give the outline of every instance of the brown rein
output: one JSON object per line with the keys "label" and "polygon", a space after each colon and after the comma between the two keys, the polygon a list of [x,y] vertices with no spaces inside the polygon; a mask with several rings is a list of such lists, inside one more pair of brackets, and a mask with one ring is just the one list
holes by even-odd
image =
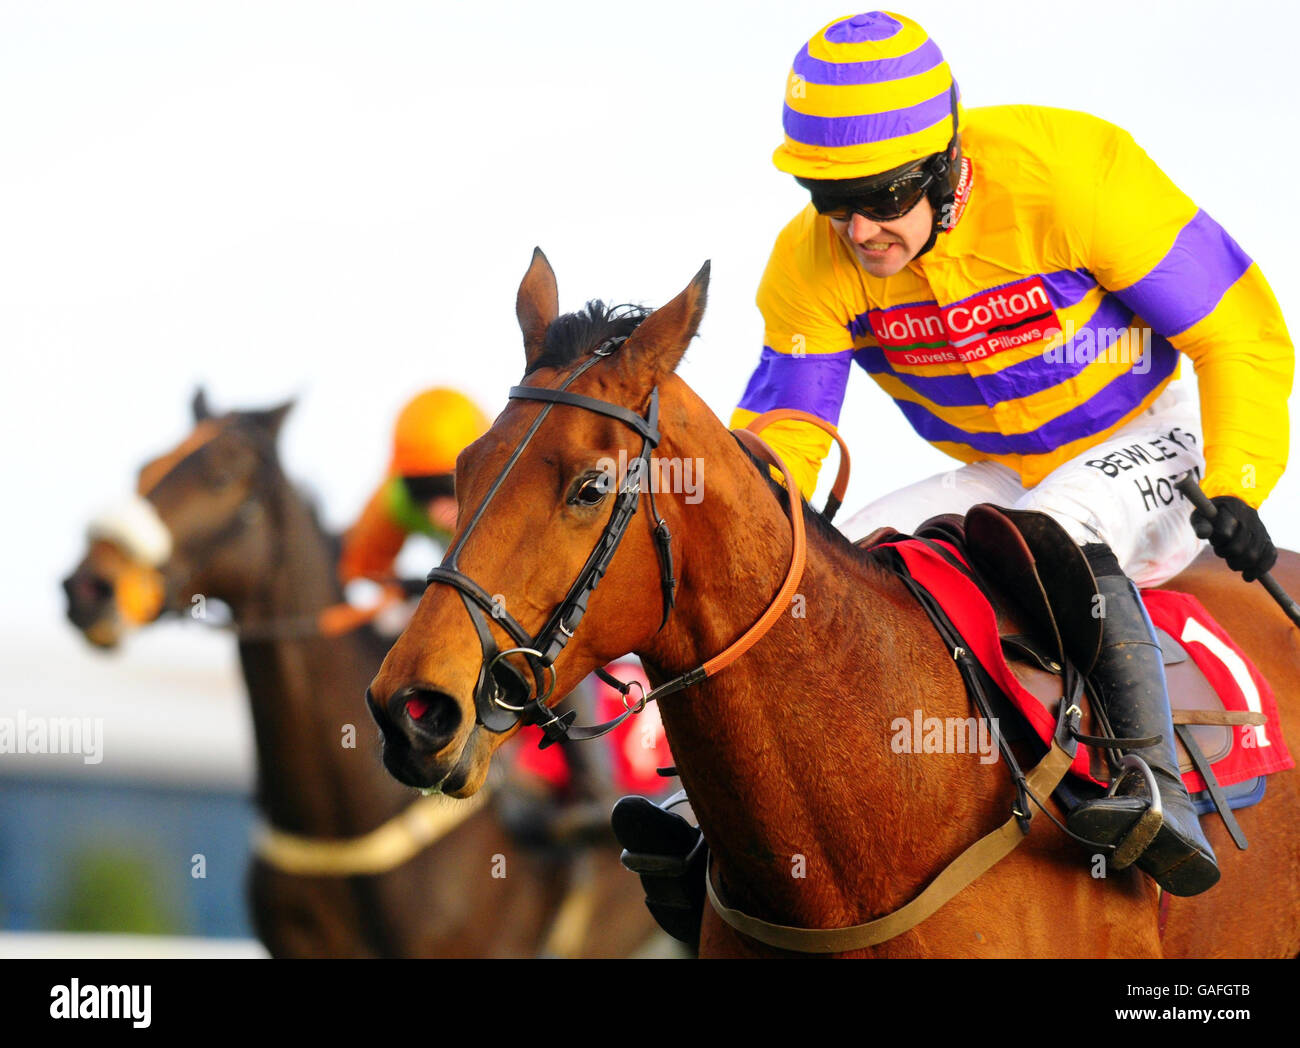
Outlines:
{"label": "brown rein", "polygon": [[[806,560],[806,530],[801,507],[802,496],[788,467],[752,429],[756,424],[774,420],[760,415],[745,429],[731,431],[737,440],[758,458],[782,472],[789,495],[788,507],[792,531],[792,552],[785,579],[765,611],[742,635],[720,652],[699,666],[660,685],[628,708],[628,713],[639,713],[648,703],[712,677],[736,661],[764,636],[788,607],[802,576]],[[791,411],[782,413],[783,417],[800,417],[825,429],[830,425],[813,416]]]}
{"label": "brown rein", "polygon": [[790,603],[802,576],[806,559],[806,531],[800,504],[801,496],[788,467],[757,434],[754,429],[732,431],[744,446],[766,462],[782,471],[789,494],[790,517],[792,526],[792,550],[790,563],[785,580],[765,612],[744,634],[722,651],[704,663],[702,669],[706,678],[714,675],[735,661],[755,644],[768,631]]}

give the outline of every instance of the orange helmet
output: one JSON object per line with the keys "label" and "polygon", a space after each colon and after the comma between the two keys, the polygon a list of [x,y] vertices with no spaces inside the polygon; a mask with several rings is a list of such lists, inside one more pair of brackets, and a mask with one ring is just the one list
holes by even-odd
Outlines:
{"label": "orange helmet", "polygon": [[488,419],[471,400],[457,391],[445,388],[435,388],[420,393],[405,406],[399,416],[395,428],[390,472],[398,475],[417,476],[449,473],[454,470],[456,459],[462,449],[485,433],[489,427]]}

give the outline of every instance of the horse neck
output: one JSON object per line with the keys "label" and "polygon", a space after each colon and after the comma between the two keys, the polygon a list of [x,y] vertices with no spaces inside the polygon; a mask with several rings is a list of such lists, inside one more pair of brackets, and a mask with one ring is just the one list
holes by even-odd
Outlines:
{"label": "horse neck", "polygon": [[[754,647],[708,681],[663,699],[661,713],[674,758],[697,816],[737,903],[790,923],[824,925],[854,922],[905,902],[904,887],[925,879],[925,855],[917,855],[919,832],[948,833],[904,818],[904,812],[928,812],[954,823],[965,813],[977,818],[978,797],[954,796],[952,777],[932,762],[913,762],[890,747],[895,717],[969,715],[963,687],[924,614],[897,580],[844,544],[834,543],[810,526],[806,565],[792,606]],[[703,449],[697,425],[690,450],[664,453],[697,455],[711,468],[700,501],[671,525],[681,540],[681,597],[667,628],[642,654],[658,679],[673,675],[716,655],[763,614],[785,577],[792,545],[790,521],[769,486],[721,426]]]}
{"label": "horse neck", "polygon": [[[374,750],[363,695],[382,658],[382,648],[365,628],[337,637],[294,635],[291,627],[283,636],[240,641],[239,655],[253,715],[258,763],[258,802],[273,824],[290,832],[343,837],[367,831],[405,803],[405,793],[385,775]],[[236,622],[249,627],[306,621],[344,598],[337,576],[333,545],[305,501],[284,481],[269,495],[273,550],[277,551],[271,571],[233,609]]]}

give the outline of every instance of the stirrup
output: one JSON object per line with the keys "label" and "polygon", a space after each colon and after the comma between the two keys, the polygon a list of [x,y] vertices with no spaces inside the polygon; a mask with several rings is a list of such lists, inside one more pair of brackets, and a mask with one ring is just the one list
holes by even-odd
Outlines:
{"label": "stirrup", "polygon": [[1140,756],[1130,753],[1122,756],[1118,772],[1104,797],[1115,798],[1121,782],[1133,775],[1141,775],[1145,782],[1151,799],[1149,807],[1124,837],[1115,845],[1112,866],[1117,869],[1124,869],[1136,861],[1153,841],[1164,821],[1163,806],[1160,793],[1154,774],[1148,764]]}

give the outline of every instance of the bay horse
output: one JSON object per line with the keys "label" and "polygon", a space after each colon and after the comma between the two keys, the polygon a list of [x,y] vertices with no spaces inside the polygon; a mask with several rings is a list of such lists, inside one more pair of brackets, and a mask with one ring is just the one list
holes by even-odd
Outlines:
{"label": "bay horse", "polygon": [[[256,732],[257,806],[266,825],[249,874],[252,915],[257,935],[276,957],[359,957],[392,956],[527,957],[541,952],[592,957],[628,956],[656,931],[637,890],[617,868],[615,844],[588,850],[523,846],[508,829],[494,807],[419,797],[384,774],[360,697],[389,645],[369,624],[332,636],[318,626],[323,611],[345,607],[336,571],[339,544],[321,525],[312,504],[287,480],[277,456],[277,436],[290,406],[213,415],[200,391],[194,402],[195,428],[179,445],[140,469],[138,490],[162,524],[169,547],[155,564],[144,564],[120,542],[99,535],[65,585],[71,619],[95,645],[111,649],[128,631],[167,612],[187,616],[202,602],[223,601],[230,610]],[[402,832],[417,814],[414,832]],[[377,872],[344,874],[363,867]],[[615,919],[593,920],[602,911]]]}
{"label": "bay horse", "polygon": [[[538,249],[518,292],[517,311],[525,346],[525,376],[489,432],[463,452],[456,471],[461,527],[407,629],[388,653],[367,697],[384,736],[385,764],[402,779],[468,798],[483,786],[493,754],[511,734],[481,724],[484,680],[502,660],[515,668],[488,687],[487,696],[561,694],[621,651],[637,652],[654,682],[687,682],[659,702],[665,731],[728,905],[771,922],[806,928],[849,927],[894,911],[913,898],[966,847],[1007,820],[1015,796],[1006,770],[959,753],[902,756],[891,749],[894,720],[922,709],[927,717],[966,719],[973,711],[954,660],[903,583],[801,503],[808,551],[798,593],[782,592],[794,545],[788,498],[674,370],[697,330],[705,306],[708,266],[670,303],[644,316],[627,316],[590,302],[584,313],[559,316],[554,273]],[[850,955],[886,957],[1159,957],[1294,956],[1300,948],[1300,772],[1271,775],[1262,803],[1237,813],[1252,846],[1238,852],[1215,816],[1205,825],[1222,867],[1221,884],[1194,898],[1168,898],[1163,931],[1156,885],[1133,868],[1090,877],[1088,852],[1038,816],[1021,846],[911,930]],[[1246,585],[1219,561],[1201,559],[1168,586],[1194,594],[1238,641],[1275,687],[1288,747],[1300,747],[1300,635],[1260,587]],[[607,539],[620,494],[630,490],[638,508],[586,600],[581,624],[548,665],[528,647],[554,652],[552,623],[573,598],[573,581]],[[702,497],[691,500],[647,485],[601,479],[610,460],[636,464],[656,414],[659,462],[693,461],[706,478]],[[782,955],[733,929],[706,906],[699,945],[702,957]],[[504,650],[492,657],[476,624],[474,586],[504,601],[514,624],[490,623]],[[742,638],[752,645],[718,673],[692,672]],[[1274,572],[1283,585],[1300,591],[1300,557],[1284,551]],[[748,631],[764,616],[771,628],[756,641]],[[669,568],[656,535],[670,532]]]}

